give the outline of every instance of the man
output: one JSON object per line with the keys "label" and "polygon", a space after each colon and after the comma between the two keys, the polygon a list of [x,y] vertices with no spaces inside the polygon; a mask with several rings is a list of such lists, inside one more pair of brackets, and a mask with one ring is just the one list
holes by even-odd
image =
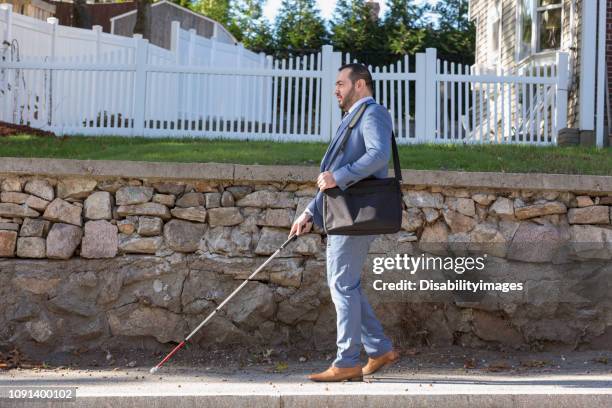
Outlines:
{"label": "man", "polygon": [[[339,69],[335,86],[335,94],[345,115],[321,162],[321,172],[317,179],[318,193],[292,225],[290,234],[300,235],[309,232],[313,222],[323,228],[322,208],[323,191],[336,186],[343,190],[362,179],[372,175],[378,178],[387,177],[387,169],[391,151],[392,122],[389,114],[383,106],[375,103],[372,97],[373,87],[371,75],[367,68],[360,64],[346,64]],[[398,359],[398,353],[393,350],[391,342],[384,334],[382,327],[361,289],[360,276],[371,244],[376,235],[328,235],[326,252],[327,260],[327,279],[337,316],[337,357],[329,369],[321,373],[310,375],[309,379],[316,381],[362,380],[362,376],[371,374]],[[337,149],[349,123],[362,104],[367,104],[360,120],[354,128],[342,152],[338,153],[332,163],[328,163]],[[362,368],[359,359],[362,343],[369,357],[367,365]]]}

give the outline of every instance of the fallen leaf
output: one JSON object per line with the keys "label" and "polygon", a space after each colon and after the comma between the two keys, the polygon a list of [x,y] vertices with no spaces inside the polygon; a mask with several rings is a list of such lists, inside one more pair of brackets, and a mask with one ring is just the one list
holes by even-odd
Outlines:
{"label": "fallen leaf", "polygon": [[510,365],[507,361],[501,360],[497,361],[495,361],[490,363],[488,366],[488,371],[494,372],[508,370],[512,367]]}
{"label": "fallen leaf", "polygon": [[275,369],[278,371],[282,372],[288,369],[288,364],[285,362],[278,362],[276,365]]}
{"label": "fallen leaf", "polygon": [[521,361],[521,366],[525,367],[529,367],[538,368],[544,367],[550,363],[549,361],[544,360],[540,360],[532,359],[534,360],[529,360]]}
{"label": "fallen leaf", "polygon": [[465,359],[464,362],[464,368],[468,369],[472,369],[476,367],[476,360],[473,358],[469,358],[471,359]]}

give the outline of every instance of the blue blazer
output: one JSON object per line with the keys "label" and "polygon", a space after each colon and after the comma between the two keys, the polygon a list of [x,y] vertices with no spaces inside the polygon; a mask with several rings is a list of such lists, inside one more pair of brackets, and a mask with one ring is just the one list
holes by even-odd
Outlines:
{"label": "blue blazer", "polygon": [[[344,150],[337,155],[332,163],[328,163],[338,149],[347,127],[353,117],[360,109],[355,109],[342,122],[330,144],[320,164],[320,171],[331,171],[338,187],[343,190],[362,179],[371,176],[378,178],[384,178],[388,176],[388,164],[391,154],[392,119],[385,107],[371,100],[365,102],[367,106],[359,122],[353,129],[349,139],[346,143]],[[313,222],[323,229],[323,193],[319,190],[306,208],[313,214]]]}

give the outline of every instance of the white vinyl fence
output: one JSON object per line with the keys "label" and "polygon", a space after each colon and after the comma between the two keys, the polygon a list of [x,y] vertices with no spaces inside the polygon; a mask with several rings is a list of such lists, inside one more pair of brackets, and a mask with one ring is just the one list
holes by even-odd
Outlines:
{"label": "white vinyl fence", "polygon": [[[324,46],[319,53],[281,60],[197,36],[193,30],[185,31],[173,22],[171,51],[156,47],[136,35],[132,39],[89,30],[82,30],[41,22],[14,13],[3,4],[0,8],[0,39],[20,43],[18,56],[5,45],[0,63],[0,120],[39,127],[59,134],[196,137],[215,137],[288,141],[329,141],[341,117],[333,92],[336,75],[341,63],[351,61],[351,55],[334,52],[331,46]],[[567,100],[567,54],[558,52],[556,65],[520,72],[487,72],[483,69],[439,61],[434,48],[409,56],[388,67],[371,67],[377,101],[385,105],[392,116],[398,143],[508,143],[555,144],[558,130],[566,126]],[[32,38],[41,39],[36,48],[29,44]]]}
{"label": "white vinyl fence", "polygon": [[[270,78],[226,75],[177,74],[169,76],[161,71],[149,74],[151,86],[165,82],[156,79],[165,75],[167,79],[174,79],[177,90],[176,109],[171,113],[186,123],[181,129],[187,129],[187,120],[205,120],[203,113],[211,120],[224,118],[228,121],[246,120],[258,123],[271,123],[271,111],[268,102],[271,98],[272,84]],[[233,45],[198,36],[193,29],[188,31],[181,29],[178,22],[172,22],[171,48],[176,57],[176,63],[182,66],[194,66],[210,68],[248,69],[246,70],[271,68],[272,61],[263,53],[257,54],[245,49],[242,44]],[[167,103],[161,98],[152,97],[150,101],[157,109],[149,112],[148,117],[159,117],[158,112],[167,111]],[[234,102],[240,98],[253,103],[252,109],[241,111],[240,105]]]}
{"label": "white vinyl fence", "polygon": [[[10,5],[2,4],[0,8],[0,37],[11,45],[0,47],[1,62],[17,64],[0,66],[0,120],[40,127],[61,134],[100,134],[135,135],[135,114],[143,114],[141,129],[181,129],[179,120],[189,114],[184,99],[192,95],[191,107],[199,105],[199,112],[206,112],[196,120],[210,122],[210,118],[230,118],[237,113],[234,105],[217,103],[212,94],[225,95],[229,86],[238,87],[248,94],[270,98],[270,90],[261,89],[264,84],[250,84],[247,78],[215,80],[211,77],[203,81],[198,78],[201,91],[196,89],[186,76],[157,70],[142,70],[140,66],[155,68],[167,65],[186,64],[192,54],[192,65],[211,66],[217,69],[239,67],[250,68],[263,68],[268,62],[264,55],[257,54],[243,48],[209,40],[180,29],[178,22],[172,24],[172,51],[144,42],[139,35],[129,38],[103,33],[99,25],[90,30],[59,26],[56,19],[50,18],[47,23],[12,12]],[[253,120],[267,113],[259,106],[240,120]],[[146,72],[145,87],[135,87],[142,82],[135,77],[137,72]]]}

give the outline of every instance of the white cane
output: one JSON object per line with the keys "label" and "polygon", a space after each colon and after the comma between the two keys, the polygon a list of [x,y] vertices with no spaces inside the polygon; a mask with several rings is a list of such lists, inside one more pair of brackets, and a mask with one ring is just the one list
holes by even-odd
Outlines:
{"label": "white cane", "polygon": [[235,295],[251,280],[276,256],[293,240],[298,237],[294,233],[262,264],[240,285],[222,302],[214,309],[212,313],[205,318],[186,338],[182,341],[156,366],[150,369],[150,373],[153,374],[157,372],[161,366],[165,363],[179,350],[184,347],[191,337],[193,337],[216,313]]}

